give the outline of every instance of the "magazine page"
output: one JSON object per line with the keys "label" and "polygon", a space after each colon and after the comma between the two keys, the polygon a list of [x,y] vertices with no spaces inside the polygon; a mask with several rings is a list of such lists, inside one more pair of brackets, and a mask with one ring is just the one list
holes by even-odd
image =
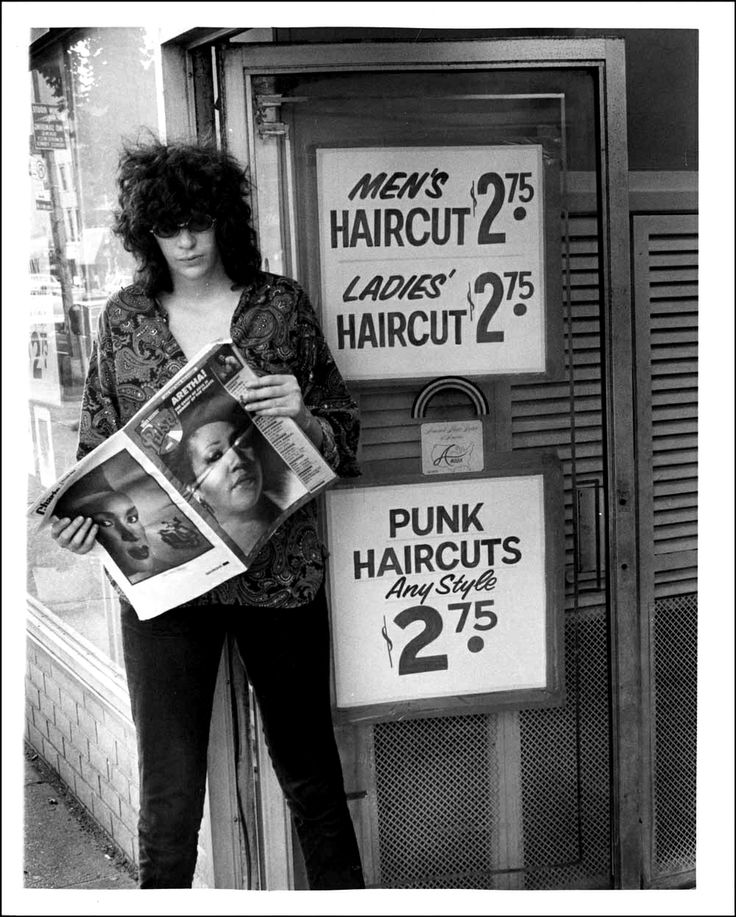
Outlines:
{"label": "magazine page", "polygon": [[141,450],[120,430],[82,460],[31,507],[30,513],[39,517],[42,529],[49,525],[51,516],[74,518],[80,515],[91,517],[98,526],[96,550],[101,552],[105,567],[120,590],[132,604],[141,619],[147,619],[198,596],[245,569],[241,561],[194,512]]}
{"label": "magazine page", "polygon": [[129,436],[167,478],[194,511],[242,561],[247,567],[274,531],[293,512],[337,478],[298,426],[289,418],[253,418],[242,405],[239,397],[247,381],[256,376],[231,341],[220,341],[206,347],[151,400],[125,427]]}
{"label": "magazine page", "polygon": [[[284,417],[262,416],[252,418],[260,432],[309,491],[314,495],[336,480],[336,475],[323,459],[318,450],[291,418]],[[211,358],[228,393],[238,400],[245,392],[246,383],[256,376],[235,346],[229,341],[220,344]]]}
{"label": "magazine page", "polygon": [[219,341],[205,348],[181,370],[121,429],[79,462],[33,504],[28,513],[38,517],[43,528],[52,517],[92,516],[98,526],[97,542],[107,571],[144,620],[194,598],[245,570],[282,521],[337,478],[318,451],[290,418],[253,418],[238,400],[248,380],[256,376],[231,341]]}

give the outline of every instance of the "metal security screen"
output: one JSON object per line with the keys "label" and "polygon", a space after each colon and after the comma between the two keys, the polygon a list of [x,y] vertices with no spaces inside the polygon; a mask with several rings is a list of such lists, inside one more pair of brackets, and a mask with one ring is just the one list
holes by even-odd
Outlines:
{"label": "metal security screen", "polygon": [[522,797],[525,872],[524,887],[528,889],[610,887],[610,789],[607,629],[604,609],[592,609],[569,616],[566,628],[566,678],[568,697],[566,705],[556,710],[524,711],[520,714],[521,730]]}
{"label": "metal security screen", "polygon": [[495,717],[479,716],[404,721],[379,724],[374,729],[374,744],[379,835],[381,883],[382,887],[425,888],[493,888],[491,878],[494,823],[498,816],[498,781],[494,763]]}
{"label": "metal security screen", "polygon": [[655,721],[654,806],[654,827],[655,869],[661,875],[669,875],[694,870],[696,859],[697,643],[697,596],[692,594],[657,601],[655,605],[653,702]]}
{"label": "metal security screen", "polygon": [[519,846],[517,861],[502,863],[499,843],[504,786],[500,771],[510,750],[501,743],[497,715],[405,721],[375,725],[374,742],[381,886],[409,888],[590,888],[610,886],[608,717],[606,626],[603,612],[595,609],[569,618],[566,637],[567,704],[556,710],[524,711],[518,716],[522,813],[518,836]]}

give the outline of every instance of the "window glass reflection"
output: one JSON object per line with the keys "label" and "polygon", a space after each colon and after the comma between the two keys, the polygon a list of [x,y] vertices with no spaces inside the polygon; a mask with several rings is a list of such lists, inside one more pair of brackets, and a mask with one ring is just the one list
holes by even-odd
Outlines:
{"label": "window glass reflection", "polygon": [[[108,295],[133,280],[134,262],[111,232],[112,212],[116,204],[114,180],[121,143],[146,131],[157,132],[159,121],[156,57],[159,45],[157,30],[142,28],[77,29],[70,37],[31,60],[31,111],[29,160],[31,225],[28,296],[28,367],[30,391],[28,434],[32,458],[29,482],[29,503],[75,461],[81,395],[98,318]],[[114,659],[119,660],[116,602],[97,556],[80,558],[55,546],[49,536],[35,534],[35,522],[29,520],[28,592]]]}

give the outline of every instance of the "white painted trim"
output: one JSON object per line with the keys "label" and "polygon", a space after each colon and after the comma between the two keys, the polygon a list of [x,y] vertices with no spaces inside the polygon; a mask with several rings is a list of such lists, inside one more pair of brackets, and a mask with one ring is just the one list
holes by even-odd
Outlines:
{"label": "white painted trim", "polygon": [[290,814],[281,788],[273,768],[260,721],[260,716],[256,713],[256,727],[259,785],[259,790],[257,798],[261,819],[262,843],[261,842],[264,890],[294,890],[293,857]]}

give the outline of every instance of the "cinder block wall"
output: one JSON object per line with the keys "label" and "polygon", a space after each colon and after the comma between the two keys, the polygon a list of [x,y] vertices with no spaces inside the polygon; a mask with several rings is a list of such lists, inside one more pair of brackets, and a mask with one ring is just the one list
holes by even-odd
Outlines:
{"label": "cinder block wall", "polygon": [[135,731],[132,720],[97,692],[82,685],[63,663],[53,657],[35,640],[28,639],[26,686],[26,737],[31,746],[58,775],[110,837],[123,854],[138,864],[137,817],[139,798]]}

